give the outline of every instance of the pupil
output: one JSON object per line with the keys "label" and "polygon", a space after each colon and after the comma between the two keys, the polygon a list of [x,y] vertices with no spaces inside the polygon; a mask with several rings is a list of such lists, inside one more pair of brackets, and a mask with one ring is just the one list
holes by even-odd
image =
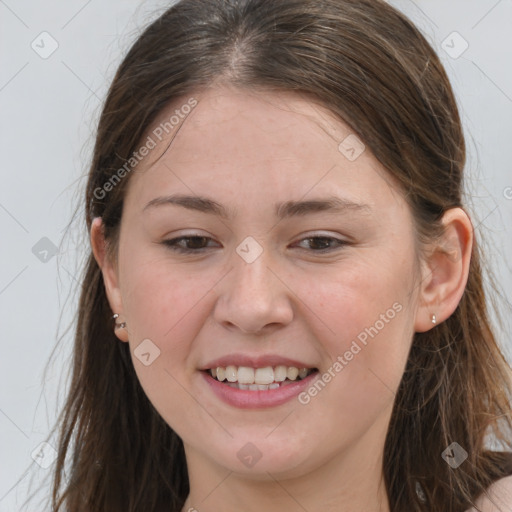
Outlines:
{"label": "pupil", "polygon": [[193,247],[191,248],[202,248],[206,239],[206,237],[191,237],[189,241],[189,245]]}
{"label": "pupil", "polygon": [[[329,243],[330,243],[329,239],[328,239],[324,237],[317,237],[315,238],[310,238],[309,240],[313,242],[313,246],[317,248],[324,249],[329,247]],[[323,242],[323,243],[320,242],[324,241]]]}

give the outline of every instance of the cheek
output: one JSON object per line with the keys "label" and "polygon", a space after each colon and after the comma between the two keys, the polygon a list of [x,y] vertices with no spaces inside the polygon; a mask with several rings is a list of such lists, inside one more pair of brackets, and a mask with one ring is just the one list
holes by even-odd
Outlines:
{"label": "cheek", "polygon": [[[147,257],[131,252],[130,262],[126,262],[121,280],[125,286],[123,292],[123,304],[129,324],[129,341],[134,367],[143,390],[155,408],[171,427],[185,433],[191,424],[201,425],[205,420],[195,399],[187,390],[189,376],[195,369],[189,359],[195,341],[212,304],[208,304],[208,291],[212,289],[219,278],[216,274],[185,272],[161,258]],[[138,347],[147,346],[143,353],[151,353],[146,360],[137,356],[142,353]]]}
{"label": "cheek", "polygon": [[164,345],[173,344],[179,346],[184,337],[185,331],[189,334],[188,338],[191,339],[189,330],[194,327],[199,330],[197,316],[204,307],[204,301],[209,291],[213,289],[221,273],[214,270],[200,271],[185,266],[172,263],[165,255],[156,257],[149,251],[132,252],[130,257],[126,258],[126,263],[121,281],[124,285],[122,290],[123,306],[134,330],[135,338],[146,337],[153,337]]}
{"label": "cheek", "polygon": [[331,362],[326,379],[332,394],[311,390],[313,395],[323,395],[326,408],[332,400],[346,405],[340,413],[361,416],[362,408],[370,414],[392,401],[403,374],[413,334],[413,309],[410,296],[413,272],[411,264],[391,253],[375,262],[361,260],[330,275],[330,279],[305,279],[301,293],[312,312],[309,316],[311,325],[317,325],[315,336],[321,343]]}
{"label": "cheek", "polygon": [[[127,241],[124,250],[124,257],[120,263],[120,272],[121,292],[123,299],[123,307],[128,326],[129,340],[133,363],[143,387],[151,386],[146,390],[152,399],[152,388],[157,389],[159,385],[158,379],[169,381],[167,371],[175,375],[178,368],[184,369],[190,341],[194,339],[198,325],[193,320],[201,306],[200,297],[204,292],[198,278],[179,271],[178,267],[170,265],[169,260],[159,255],[155,257],[154,248],[139,248]],[[142,352],[151,356],[139,357],[143,346],[148,349]]]}
{"label": "cheek", "polygon": [[[364,341],[364,331],[377,323],[377,331],[401,331],[397,327],[403,325],[406,309],[410,302],[410,292],[412,288],[412,265],[390,255],[387,262],[382,258],[378,261],[361,258],[357,261],[343,262],[335,270],[331,269],[302,276],[295,284],[296,288],[300,287],[300,296],[311,312],[311,318],[317,317],[315,324],[323,324],[331,339],[330,344],[335,348],[344,349],[343,341],[352,340],[360,334],[361,341]],[[393,329],[388,328],[391,324]],[[402,312],[398,313],[399,308]]]}

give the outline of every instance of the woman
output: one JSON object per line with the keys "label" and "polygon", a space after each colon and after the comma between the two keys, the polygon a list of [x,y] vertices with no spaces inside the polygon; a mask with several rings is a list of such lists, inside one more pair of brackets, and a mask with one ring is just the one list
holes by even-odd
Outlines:
{"label": "woman", "polygon": [[[486,312],[478,241],[461,199],[465,146],[457,106],[445,72],[431,46],[408,20],[384,1],[368,0],[183,0],[169,9],[142,34],[123,61],[113,81],[100,120],[86,194],[86,216],[92,250],[85,270],[77,324],[72,383],[63,413],[52,506],[55,511],[115,511],[320,510],[380,512],[510,510],[510,368],[499,351]],[[71,456],[68,481],[64,482],[65,456]],[[491,451],[491,440],[504,451]]]}

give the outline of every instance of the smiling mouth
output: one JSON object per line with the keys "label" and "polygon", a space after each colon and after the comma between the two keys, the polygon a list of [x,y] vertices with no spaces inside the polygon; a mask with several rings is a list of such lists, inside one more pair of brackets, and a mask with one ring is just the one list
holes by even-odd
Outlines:
{"label": "smiling mouth", "polygon": [[291,366],[278,365],[274,367],[270,366],[257,368],[230,365],[226,367],[218,367],[205,370],[213,379],[226,385],[240,390],[261,391],[274,390],[300,380],[304,379],[313,373],[318,372],[317,368],[299,368]]}

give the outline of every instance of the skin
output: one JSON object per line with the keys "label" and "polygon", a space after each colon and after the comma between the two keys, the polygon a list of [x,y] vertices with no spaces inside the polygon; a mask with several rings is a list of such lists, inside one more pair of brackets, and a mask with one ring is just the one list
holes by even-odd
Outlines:
{"label": "skin", "polygon": [[[184,441],[192,490],[182,511],[289,510],[390,512],[382,474],[382,454],[395,394],[402,377],[414,332],[423,332],[435,327],[430,319],[435,313],[438,325],[453,313],[462,295],[467,279],[472,241],[472,224],[463,209],[450,209],[443,218],[447,237],[419,255],[412,215],[402,193],[368,149],[352,162],[337,147],[353,131],[325,110],[291,93],[262,93],[243,91],[224,86],[197,93],[198,105],[131,174],[124,207],[118,249],[114,259],[107,258],[100,219],[95,219],[91,232],[93,250],[104,277],[109,304],[128,328],[115,330],[119,339],[130,344],[133,363],[142,387],[159,413]],[[255,355],[273,353],[307,362],[324,374],[349,348],[360,332],[373,325],[397,302],[402,308],[327,385],[305,405],[294,399],[280,406],[257,410],[242,410],[222,402],[211,392],[197,369],[217,358],[234,352]],[[274,205],[284,201],[322,198],[332,194],[367,205],[368,209],[337,213],[321,212],[279,220],[274,216]],[[142,210],[151,199],[176,193],[206,196],[234,211],[231,220],[169,204]],[[212,238],[206,251],[191,255],[175,253],[161,241],[193,234]],[[250,264],[240,257],[235,248],[249,235],[264,249],[260,256]],[[132,354],[142,340],[150,338],[161,353],[148,367]],[[262,455],[251,469],[242,464],[236,453],[250,441]],[[329,236],[349,243],[340,247],[332,241],[330,253],[319,254],[309,236]],[[187,101],[189,96],[174,101],[155,122],[155,126]]]}
{"label": "skin", "polygon": [[509,510],[512,505],[512,475],[499,480],[491,485],[487,491],[489,496],[481,495],[475,504],[478,508],[478,510],[473,507],[466,512],[501,512],[504,510]]}

